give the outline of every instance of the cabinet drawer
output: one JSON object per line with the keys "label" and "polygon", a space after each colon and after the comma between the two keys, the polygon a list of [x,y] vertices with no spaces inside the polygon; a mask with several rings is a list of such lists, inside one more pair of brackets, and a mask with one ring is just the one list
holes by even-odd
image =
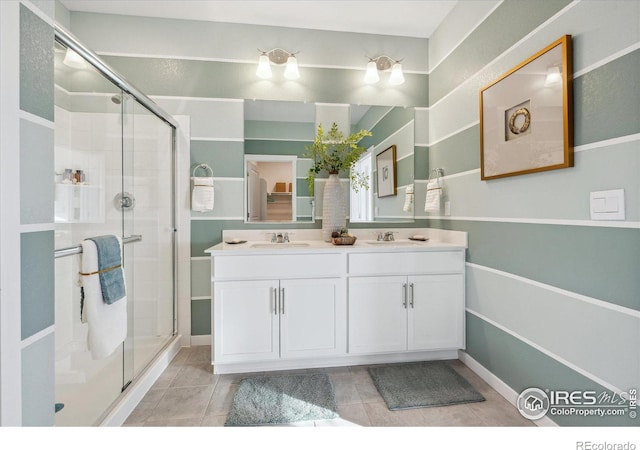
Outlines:
{"label": "cabinet drawer", "polygon": [[286,278],[331,277],[342,276],[346,271],[346,258],[344,254],[335,254],[315,253],[310,254],[264,255],[243,255],[215,256],[212,260],[212,278],[217,279],[257,279],[274,278],[279,279]]}
{"label": "cabinet drawer", "polygon": [[384,253],[355,253],[349,255],[348,265],[349,275],[390,275],[399,274],[404,275],[414,273],[447,273],[464,272],[464,251],[432,251],[430,252],[406,252]]}

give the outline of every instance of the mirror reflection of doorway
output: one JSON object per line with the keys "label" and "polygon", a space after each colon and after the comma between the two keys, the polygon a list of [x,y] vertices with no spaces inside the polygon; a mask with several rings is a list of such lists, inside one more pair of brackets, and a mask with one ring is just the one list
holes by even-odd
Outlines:
{"label": "mirror reflection of doorway", "polygon": [[287,222],[295,220],[295,189],[296,157],[264,155],[252,155],[246,157],[246,192],[247,212],[246,216],[248,222]]}

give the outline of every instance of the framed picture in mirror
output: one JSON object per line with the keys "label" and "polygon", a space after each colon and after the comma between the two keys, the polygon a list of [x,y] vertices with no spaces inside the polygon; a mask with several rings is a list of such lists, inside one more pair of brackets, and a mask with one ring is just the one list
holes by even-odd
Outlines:
{"label": "framed picture in mirror", "polygon": [[392,145],[378,154],[376,157],[377,183],[377,194],[378,198],[397,195],[396,154],[396,146]]}
{"label": "framed picture in mirror", "polygon": [[486,180],[569,167],[573,166],[572,70],[571,35],[565,35],[516,66],[479,91],[480,120],[481,179]]}

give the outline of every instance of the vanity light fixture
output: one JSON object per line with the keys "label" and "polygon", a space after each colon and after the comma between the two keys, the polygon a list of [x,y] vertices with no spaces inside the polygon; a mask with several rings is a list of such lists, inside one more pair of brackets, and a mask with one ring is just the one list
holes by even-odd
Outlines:
{"label": "vanity light fixture", "polygon": [[296,53],[291,53],[280,48],[276,48],[269,51],[257,50],[261,53],[256,74],[259,77],[265,79],[271,78],[272,74],[271,67],[271,63],[279,65],[286,64],[284,75],[285,79],[293,80],[298,79],[300,76],[297,63]]}
{"label": "vanity light fixture", "polygon": [[382,55],[375,58],[369,58],[369,62],[367,64],[364,82],[368,84],[376,84],[380,79],[378,71],[386,71],[391,69],[391,74],[389,80],[389,84],[394,85],[400,85],[405,81],[402,69],[401,60],[395,60],[385,55]]}
{"label": "vanity light fixture", "polygon": [[555,85],[562,81],[562,75],[560,69],[556,64],[547,68],[547,74],[545,79],[544,86],[547,87]]}
{"label": "vanity light fixture", "polygon": [[87,67],[87,63],[85,61],[80,55],[70,48],[67,48],[66,51],[65,56],[63,60],[63,64],[73,68],[79,69],[83,69]]}

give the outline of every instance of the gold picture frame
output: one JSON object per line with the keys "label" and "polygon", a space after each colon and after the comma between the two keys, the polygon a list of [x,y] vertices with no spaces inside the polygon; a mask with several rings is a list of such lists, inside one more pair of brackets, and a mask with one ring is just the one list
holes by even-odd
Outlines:
{"label": "gold picture frame", "polygon": [[487,180],[569,167],[573,167],[572,54],[571,35],[565,35],[479,90],[480,123],[481,179]]}
{"label": "gold picture frame", "polygon": [[392,145],[376,155],[377,185],[377,194],[378,198],[397,195],[396,153],[396,145]]}

